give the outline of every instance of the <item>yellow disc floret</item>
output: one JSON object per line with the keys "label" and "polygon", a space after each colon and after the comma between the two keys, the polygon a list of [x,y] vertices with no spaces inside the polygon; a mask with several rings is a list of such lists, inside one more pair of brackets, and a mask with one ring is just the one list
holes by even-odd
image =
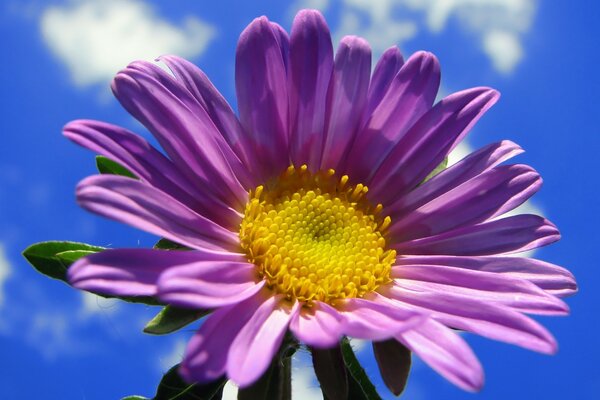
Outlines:
{"label": "yellow disc floret", "polygon": [[264,186],[259,186],[251,192],[239,233],[242,247],[251,262],[256,265],[260,276],[273,291],[283,294],[290,300],[296,299],[309,304],[313,299],[333,304],[337,299],[360,297],[391,281],[390,270],[396,256],[395,250],[386,249],[385,231],[390,222],[390,218],[381,216],[382,205],[371,206],[365,196],[369,188],[361,184],[348,185],[348,176],[336,178],[334,170],[320,171],[312,174],[304,164],[301,168],[289,167],[278,179]]}

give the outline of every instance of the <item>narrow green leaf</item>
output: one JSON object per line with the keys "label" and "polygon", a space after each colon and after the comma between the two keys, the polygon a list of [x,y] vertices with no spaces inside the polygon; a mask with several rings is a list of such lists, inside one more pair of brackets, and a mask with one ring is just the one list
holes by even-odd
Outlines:
{"label": "narrow green leaf", "polygon": [[165,250],[188,250],[190,249],[186,247],[170,240],[163,238],[161,238],[153,247],[154,249]]}
{"label": "narrow green leaf", "polygon": [[[66,274],[68,269],[74,262],[83,257],[101,251],[106,250],[106,248],[83,243],[62,241],[50,241],[33,244],[24,250],[23,255],[32,266],[39,272],[52,278],[68,283]],[[107,298],[118,298],[125,301],[135,303],[141,303],[151,305],[161,305],[155,298],[147,296],[111,296],[99,294],[97,295]]]}
{"label": "narrow green leaf", "polygon": [[152,400],[221,400],[223,388],[227,380],[223,377],[205,385],[195,384],[189,384],[183,381],[178,372],[179,363],[168,371],[163,377],[159,385],[155,396]]}
{"label": "narrow green leaf", "polygon": [[153,400],[142,396],[134,395],[130,396],[128,396],[121,399],[122,400]]}
{"label": "narrow green leaf", "polygon": [[161,335],[171,333],[182,328],[187,325],[210,313],[210,310],[192,310],[179,308],[167,305],[150,321],[148,322],[143,331],[146,333],[157,335]]}
{"label": "narrow green leaf", "polygon": [[96,158],[96,166],[98,170],[101,174],[109,174],[129,177],[131,178],[138,179],[136,175],[120,164],[106,157],[98,155]]}
{"label": "narrow green leaf", "polygon": [[[33,244],[24,250],[23,255],[32,266],[39,272],[52,278],[61,280],[66,282],[66,270],[75,259],[75,254],[82,254],[81,252],[88,254],[104,250],[104,248],[83,243],[60,241],[49,241]],[[64,255],[62,259],[58,254]]]}
{"label": "narrow green leaf", "polygon": [[447,157],[428,175],[420,184],[420,185],[424,184],[426,182],[442,171],[447,168],[448,164],[448,157]]}
{"label": "narrow green leaf", "polygon": [[382,400],[356,357],[348,339],[343,337],[341,344],[342,353],[348,372],[349,400]]}

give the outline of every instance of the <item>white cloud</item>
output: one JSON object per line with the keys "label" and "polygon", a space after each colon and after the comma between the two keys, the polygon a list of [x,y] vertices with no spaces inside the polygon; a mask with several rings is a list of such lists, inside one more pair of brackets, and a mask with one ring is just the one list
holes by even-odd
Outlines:
{"label": "white cloud", "polygon": [[119,304],[119,300],[112,298],[105,298],[85,291],[81,291],[81,298],[82,302],[79,315],[83,318],[86,318],[95,315],[99,313],[111,313],[115,312],[118,308]]}
{"label": "white cloud", "polygon": [[482,50],[489,58],[493,66],[498,72],[506,74],[512,72],[524,56],[522,38],[529,30],[537,9],[537,0],[354,0],[342,0],[332,1],[340,7],[332,7],[329,1],[302,0],[295,4],[294,10],[310,5],[323,11],[334,10],[339,13],[339,23],[335,36],[339,37],[346,34],[355,34],[365,37],[372,45],[376,56],[392,44],[397,44],[401,47],[424,31],[436,34],[443,34],[451,20],[456,21],[459,28],[477,39]]}
{"label": "white cloud", "polygon": [[214,28],[195,17],[187,15],[180,28],[161,18],[150,6],[139,0],[80,0],[65,6],[49,6],[43,13],[40,21],[43,37],[55,56],[65,63],[70,70],[72,79],[79,87],[109,81],[117,71],[124,67],[130,62],[137,59],[151,60],[163,54],[171,53],[190,58],[201,54],[215,35]]}
{"label": "white cloud", "polygon": [[2,307],[4,299],[4,283],[10,275],[11,271],[11,267],[10,265],[3,246],[0,243],[0,307]]}
{"label": "white cloud", "polygon": [[187,343],[184,339],[177,339],[170,350],[164,355],[159,358],[159,366],[161,371],[165,372],[176,364],[180,363],[183,357]]}

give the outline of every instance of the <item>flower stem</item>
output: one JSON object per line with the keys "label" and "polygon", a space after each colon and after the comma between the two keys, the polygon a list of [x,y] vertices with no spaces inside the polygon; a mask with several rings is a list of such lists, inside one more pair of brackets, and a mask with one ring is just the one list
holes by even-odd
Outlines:
{"label": "flower stem", "polygon": [[279,389],[280,396],[280,400],[292,400],[292,388],[291,384],[292,368],[292,355],[288,356],[281,357],[280,374],[280,391]]}

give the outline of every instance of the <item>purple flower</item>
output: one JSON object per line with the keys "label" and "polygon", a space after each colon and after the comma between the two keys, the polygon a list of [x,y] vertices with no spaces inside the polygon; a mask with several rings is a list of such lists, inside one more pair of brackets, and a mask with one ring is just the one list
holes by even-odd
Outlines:
{"label": "purple flower", "polygon": [[[335,347],[342,336],[373,340],[376,354],[382,355],[382,344],[391,338],[403,344],[450,381],[469,391],[482,387],[483,371],[473,352],[452,327],[543,353],[556,352],[556,342],[548,331],[524,314],[565,315],[569,308],[559,298],[577,291],[573,276],[563,268],[535,259],[506,256],[552,243],[561,237],[554,224],[536,215],[501,216],[524,202],[540,188],[541,178],[533,168],[523,164],[499,165],[523,150],[509,140],[488,145],[422,183],[500,96],[494,89],[479,87],[457,92],[434,104],[441,73],[435,55],[419,51],[405,62],[397,47],[386,50],[371,75],[371,52],[367,41],[355,36],[344,36],[334,57],[329,30],[321,14],[302,10],[295,18],[290,35],[264,17],[255,19],[241,34],[236,53],[236,84],[239,118],[201,70],[174,55],[161,57],[172,75],[151,63],[135,61],[118,74],[111,85],[120,103],[152,133],[164,150],[164,155],[139,136],[117,126],[90,120],[71,121],[63,131],[70,140],[123,164],[140,179],[102,174],[84,179],[77,188],[77,199],[84,208],[187,246],[193,251],[166,251],[146,249],[114,249],[91,255],[71,266],[68,279],[77,288],[110,295],[151,296],[178,307],[215,309],[188,344],[180,371],[188,381],[207,382],[225,374],[242,388],[253,383],[265,371],[289,329],[301,343],[317,348]],[[381,355],[378,359],[384,379],[393,390],[394,361]]]}

